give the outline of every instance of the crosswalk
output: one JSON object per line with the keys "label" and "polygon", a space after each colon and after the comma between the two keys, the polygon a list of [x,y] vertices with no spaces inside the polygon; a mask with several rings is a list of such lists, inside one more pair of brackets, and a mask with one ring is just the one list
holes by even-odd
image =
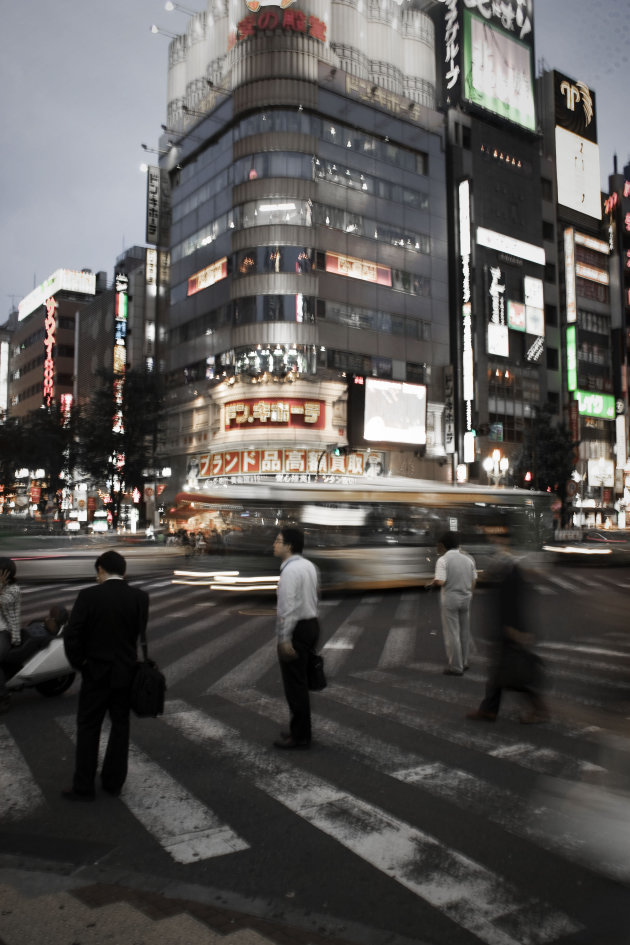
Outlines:
{"label": "crosswalk", "polygon": [[[551,679],[552,722],[534,729],[517,725],[517,700],[513,695],[497,725],[478,725],[463,718],[482,696],[487,666],[480,651],[465,678],[442,677],[443,656],[436,597],[412,590],[323,600],[323,645],[329,688],[313,697],[316,741],[311,753],[279,754],[269,747],[269,732],[286,724],[286,705],[281,695],[273,636],[273,601],[218,600],[200,588],[183,588],[161,580],[142,582],[151,598],[150,651],[167,676],[169,691],[164,717],[134,724],[128,780],[120,800],[130,819],[139,847],[146,836],[167,860],[184,867],[260,856],[261,835],[248,817],[235,815],[226,799],[246,783],[251,803],[283,810],[279,837],[291,828],[292,820],[416,899],[419,907],[460,928],[463,942],[508,945],[559,943],[582,930],[585,919],[581,906],[553,896],[553,863],[575,871],[575,882],[630,881],[630,829],[623,823],[615,825],[617,842],[602,849],[600,823],[620,808],[630,767],[630,747],[621,724],[613,749],[604,730],[608,699],[622,700],[630,678],[630,639],[620,626],[601,626],[575,640],[547,639],[541,648]],[[21,717],[36,710],[36,702],[23,693],[0,725],[0,808],[3,822],[18,828],[52,823],[58,807],[37,761],[38,751],[20,748]],[[594,593],[593,582],[620,596],[628,592],[625,573],[607,572],[596,579],[566,571],[538,576],[533,586],[538,595]],[[74,736],[75,689],[51,704],[41,736],[70,757]],[[22,606],[25,623],[60,598],[71,604],[76,587],[25,587]],[[511,855],[541,859],[538,889],[505,866]],[[188,754],[222,772],[218,801],[197,768],[180,761]],[[450,826],[459,819],[479,825],[489,843],[476,844],[465,829],[460,841]],[[600,844],[595,860],[588,833],[598,833]]]}

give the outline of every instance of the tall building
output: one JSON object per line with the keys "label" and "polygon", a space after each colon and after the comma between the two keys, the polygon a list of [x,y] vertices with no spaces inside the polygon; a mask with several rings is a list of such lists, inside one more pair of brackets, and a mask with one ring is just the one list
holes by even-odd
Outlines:
{"label": "tall building", "polygon": [[10,416],[23,417],[42,406],[50,405],[53,401],[70,403],[74,393],[74,362],[76,314],[99,292],[105,288],[106,273],[95,274],[90,270],[59,269],[24,298],[18,305],[18,323],[12,338],[12,348],[8,412]]}
{"label": "tall building", "polygon": [[209,0],[207,10],[191,18],[186,32],[169,46],[168,118],[160,144],[160,172],[153,172],[147,220],[153,243],[170,247],[169,331],[165,354],[168,383],[168,431],[164,454],[173,466],[173,487],[202,485],[204,480],[265,477],[355,476],[389,473],[443,478],[447,475],[444,413],[450,363],[448,237],[443,118],[436,108],[435,27],[428,13],[434,2],[301,0],[279,6],[238,0]]}
{"label": "tall building", "polygon": [[556,301],[546,296],[544,286],[546,254],[541,227],[541,185],[538,124],[535,97],[533,3],[514,0],[493,4],[447,0],[434,8],[438,38],[440,101],[446,115],[450,232],[452,339],[452,378],[447,415],[453,418],[454,433],[449,446],[458,476],[484,482],[511,483],[527,429],[538,405],[546,402],[546,304]]}
{"label": "tall building", "polygon": [[156,331],[153,313],[155,272],[155,249],[133,246],[120,255],[116,261],[112,285],[91,301],[81,312],[78,321],[75,385],[75,397],[80,404],[87,402],[100,375],[122,374],[129,368],[152,371],[155,367]]}
{"label": "tall building", "polygon": [[[566,484],[575,507],[574,524],[598,524],[613,512],[617,455],[617,411],[620,373],[614,369],[613,338],[621,323],[613,324],[610,285],[610,242],[603,220],[599,149],[597,139],[597,108],[595,92],[579,79],[554,71],[547,71],[539,78],[539,90],[543,159],[543,229],[547,259],[544,291],[556,299],[548,332],[549,346],[547,352],[548,382],[553,405],[566,422],[575,443],[575,479]],[[625,435],[619,448],[625,452]]]}

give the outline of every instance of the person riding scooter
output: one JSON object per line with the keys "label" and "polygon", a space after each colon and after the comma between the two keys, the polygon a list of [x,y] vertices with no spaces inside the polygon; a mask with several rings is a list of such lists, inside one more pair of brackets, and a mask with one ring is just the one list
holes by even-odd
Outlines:
{"label": "person riding scooter", "polygon": [[[33,685],[44,695],[60,695],[71,683],[74,676],[65,658],[61,660],[50,644],[57,640],[63,655],[62,631],[69,618],[69,611],[61,605],[53,605],[44,620],[33,621],[20,632],[20,642],[5,653],[0,666],[0,671],[6,680],[7,690],[17,690]],[[42,658],[38,658],[41,650]]]}
{"label": "person riding scooter", "polygon": [[60,635],[69,618],[69,612],[63,605],[52,605],[47,616],[42,620],[31,621],[26,627],[21,630],[21,641],[18,646],[12,647],[4,661],[10,665],[17,665],[24,664],[35,652],[46,647],[55,637]]}

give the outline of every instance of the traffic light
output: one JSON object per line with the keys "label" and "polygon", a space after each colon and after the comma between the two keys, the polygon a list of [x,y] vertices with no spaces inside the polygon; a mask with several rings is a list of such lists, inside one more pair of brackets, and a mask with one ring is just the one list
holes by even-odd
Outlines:
{"label": "traffic light", "polygon": [[337,456],[346,455],[350,449],[346,446],[336,446],[333,451],[333,455]]}

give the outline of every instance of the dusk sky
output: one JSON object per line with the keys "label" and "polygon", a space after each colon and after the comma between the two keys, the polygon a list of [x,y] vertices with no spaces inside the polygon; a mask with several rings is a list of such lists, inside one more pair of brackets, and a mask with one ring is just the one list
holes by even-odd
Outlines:
{"label": "dusk sky", "polygon": [[[1,123],[4,144],[2,206],[0,221],[0,323],[6,321],[11,307],[58,268],[106,270],[110,281],[116,257],[127,247],[144,242],[145,178],[138,168],[146,156],[140,143],[155,147],[166,115],[167,36],[151,34],[152,22],[172,32],[184,32],[188,18],[181,12],[166,13],[163,0],[113,0],[99,4],[92,0],[25,0],[4,5],[0,55],[0,79],[3,89]],[[537,71],[541,62],[585,82],[596,94],[603,189],[617,152],[620,171],[630,159],[630,126],[625,95],[630,84],[630,19],[626,0],[534,0]],[[204,0],[189,0],[183,5],[202,10]]]}

